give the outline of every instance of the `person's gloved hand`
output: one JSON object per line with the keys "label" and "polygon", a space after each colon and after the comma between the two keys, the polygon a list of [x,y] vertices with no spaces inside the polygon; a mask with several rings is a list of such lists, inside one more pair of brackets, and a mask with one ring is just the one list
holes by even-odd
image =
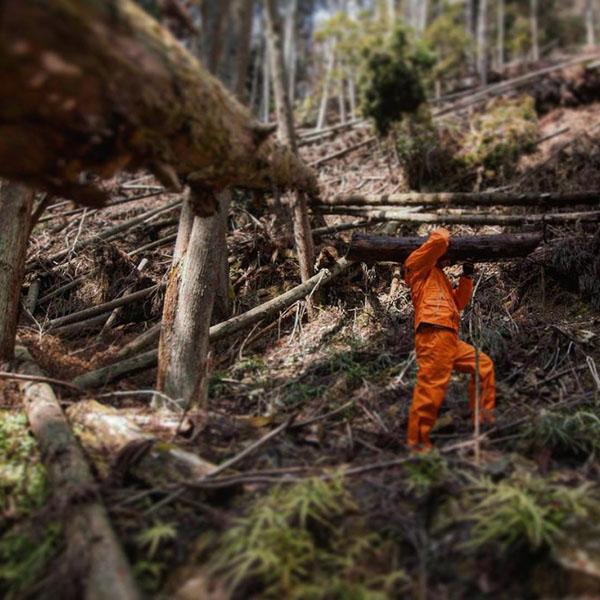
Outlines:
{"label": "person's gloved hand", "polygon": [[463,276],[469,277],[470,278],[474,276],[475,270],[474,264],[471,262],[465,262],[463,265]]}

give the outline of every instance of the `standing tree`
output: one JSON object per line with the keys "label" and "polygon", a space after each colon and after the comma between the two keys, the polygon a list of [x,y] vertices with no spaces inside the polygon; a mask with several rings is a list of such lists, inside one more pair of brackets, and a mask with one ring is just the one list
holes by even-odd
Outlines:
{"label": "standing tree", "polygon": [[487,85],[487,16],[488,0],[479,0],[479,7],[477,21],[477,70],[481,85]]}
{"label": "standing tree", "polygon": [[533,62],[539,61],[540,52],[539,49],[539,39],[538,16],[538,0],[530,0],[530,16],[531,38],[531,58]]}
{"label": "standing tree", "polygon": [[[297,145],[293,114],[288,92],[289,88],[285,66],[281,23],[276,0],[265,0],[267,33],[276,107],[279,139],[297,154]],[[313,276],[314,254],[314,249],[305,194],[299,192],[294,195],[292,203],[294,235],[301,276],[303,283]]]}
{"label": "standing tree", "polygon": [[593,0],[586,0],[585,11],[586,34],[587,38],[587,45],[591,47],[595,45],[594,13]]}
{"label": "standing tree", "polygon": [[27,246],[31,224],[31,217],[33,201],[33,192],[22,185],[1,181],[0,186],[0,209],[1,213],[0,224],[0,362],[10,361],[13,357],[21,299],[21,290],[24,274]]}

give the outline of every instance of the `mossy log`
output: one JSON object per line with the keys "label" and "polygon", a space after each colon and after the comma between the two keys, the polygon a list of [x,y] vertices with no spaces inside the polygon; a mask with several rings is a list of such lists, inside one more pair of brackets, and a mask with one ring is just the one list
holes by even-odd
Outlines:
{"label": "mossy log", "polygon": [[[453,237],[446,257],[453,261],[463,261],[482,262],[504,260],[528,256],[542,241],[542,234],[501,234],[497,235]],[[354,233],[348,253],[348,259],[367,263],[384,262],[404,262],[411,252],[415,250],[426,241],[427,237],[402,237],[384,236]]]}
{"label": "mossy log", "polygon": [[[84,574],[81,597],[87,600],[136,600],[141,598],[126,558],[111,527],[107,513],[95,491],[95,482],[83,453],[64,415],[52,388],[47,383],[35,382],[19,383],[30,425],[39,446],[55,498],[68,512],[65,516],[65,532],[68,564],[77,565],[78,573]],[[44,376],[25,348],[16,348],[17,373],[37,376]]]}
{"label": "mossy log", "polygon": [[[0,66],[4,81],[0,91],[0,175],[92,206],[106,202],[106,193],[94,185],[82,183],[81,174],[92,173],[106,179],[125,169],[148,168],[164,183],[176,189],[180,178],[216,189],[232,186],[263,189],[292,188],[316,194],[316,176],[290,151],[269,138],[270,130],[266,130],[213,76],[162,27],[131,0],[51,0],[47,2],[23,2],[19,0],[0,0]],[[197,207],[212,215],[216,206]]]}
{"label": "mossy log", "polygon": [[534,206],[542,208],[547,207],[570,207],[580,205],[588,205],[595,206],[600,205],[600,191],[586,191],[571,193],[527,193],[493,192],[472,193],[460,192],[428,193],[419,193],[418,192],[376,195],[362,195],[358,194],[342,195],[318,200],[321,205],[343,207],[417,206],[443,208],[467,206]]}
{"label": "mossy log", "polygon": [[79,402],[70,407],[67,412],[70,422],[74,425],[81,442],[90,455],[97,459],[97,465],[106,472],[109,467],[117,470],[121,476],[126,472],[147,484],[153,486],[162,486],[169,483],[187,481],[191,479],[202,478],[215,469],[214,465],[172,443],[163,442],[142,431],[128,415],[114,408],[90,400]]}

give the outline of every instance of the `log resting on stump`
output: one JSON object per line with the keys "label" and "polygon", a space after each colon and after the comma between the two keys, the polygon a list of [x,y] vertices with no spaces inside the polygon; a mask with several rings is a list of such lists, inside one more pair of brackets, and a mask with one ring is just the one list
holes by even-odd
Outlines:
{"label": "log resting on stump", "polygon": [[[83,453],[64,415],[52,388],[47,383],[31,382],[19,383],[23,395],[25,408],[31,428],[39,446],[44,464],[48,473],[54,496],[68,512],[65,516],[65,532],[68,564],[77,565],[84,577],[81,597],[87,600],[136,600],[141,598],[128,563],[109,521],[108,515],[95,490],[95,482]],[[16,348],[17,373],[36,376],[44,376],[25,348]]]}
{"label": "log resting on stump", "polygon": [[600,191],[585,191],[572,193],[527,193],[493,192],[472,193],[460,192],[425,193],[403,193],[376,195],[362,195],[358,194],[340,195],[319,200],[320,204],[335,206],[374,206],[417,206],[442,208],[446,207],[473,206],[527,206],[550,207],[569,207],[579,205],[600,205]]}
{"label": "log resting on stump", "polygon": [[192,453],[184,450],[174,444],[161,441],[141,430],[134,421],[121,411],[91,400],[78,402],[69,408],[67,412],[70,422],[77,426],[79,438],[89,454],[98,459],[97,463],[111,466],[121,475],[129,473],[150,486],[162,486],[166,484],[204,477],[216,467]]}
{"label": "log resting on stump", "polygon": [[[455,262],[461,261],[484,262],[512,259],[526,256],[534,250],[542,240],[542,234],[501,234],[497,235],[452,237],[448,251],[445,256]],[[381,236],[357,233],[352,238],[347,257],[350,260],[369,263],[382,262],[404,262],[411,253],[426,241],[427,237],[403,237]]]}
{"label": "log resting on stump", "polygon": [[[269,139],[269,133],[174,37],[131,0],[51,0],[47,2],[23,2],[19,0],[0,0],[0,64],[4,79],[0,92],[0,175],[89,205],[102,204],[108,196],[96,186],[81,183],[80,175],[90,172],[107,179],[124,169],[148,168],[166,185],[177,190],[180,176],[220,190],[232,186],[263,189],[292,188],[316,194],[316,176],[292,152]],[[217,208],[213,205],[204,205],[198,208],[210,215]]]}

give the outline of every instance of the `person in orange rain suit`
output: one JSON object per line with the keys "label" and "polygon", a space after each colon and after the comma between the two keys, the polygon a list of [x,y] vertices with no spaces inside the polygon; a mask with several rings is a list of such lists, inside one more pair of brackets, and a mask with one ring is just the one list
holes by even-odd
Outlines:
{"label": "person in orange rain suit", "polygon": [[[450,233],[445,229],[441,228],[432,232],[427,241],[409,255],[404,265],[404,277],[411,290],[415,313],[414,321],[416,354],[418,371],[408,423],[407,442],[410,447],[420,449],[431,447],[430,434],[438,415],[453,370],[471,374],[469,389],[470,405],[473,412],[475,407],[475,349],[458,338],[458,332],[460,313],[469,302],[473,289],[472,277],[474,270],[472,263],[465,263],[458,287],[454,289],[441,268],[449,265],[450,261],[443,259],[450,244]],[[479,360],[480,384],[480,408],[482,421],[493,421],[493,411],[495,407],[495,378],[493,361],[485,354],[480,351]]]}

